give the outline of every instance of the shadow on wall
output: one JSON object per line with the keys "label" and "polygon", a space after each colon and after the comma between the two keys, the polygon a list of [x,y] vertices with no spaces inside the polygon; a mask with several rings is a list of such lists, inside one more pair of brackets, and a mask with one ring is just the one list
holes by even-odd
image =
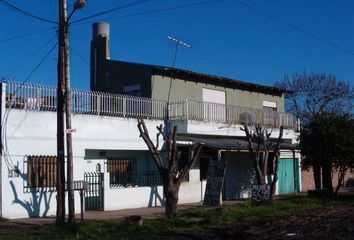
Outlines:
{"label": "shadow on wall", "polygon": [[[10,184],[14,197],[14,201],[13,199],[12,204],[18,204],[24,208],[27,212],[29,217],[43,217],[47,216],[47,214],[50,208],[50,203],[52,196],[53,192],[48,192],[42,189],[41,187],[39,191],[38,192],[36,188],[29,188],[29,192],[25,194],[31,194],[31,197],[29,201],[25,200],[21,200],[18,195],[16,188],[12,180],[11,179]],[[19,172],[19,176],[25,181],[27,178],[27,174],[22,174],[24,173]],[[44,209],[40,209],[42,205],[44,205]]]}
{"label": "shadow on wall", "polygon": [[160,204],[161,206],[165,205],[164,195],[162,197],[158,191],[158,186],[152,186],[149,188],[151,188],[149,200],[148,207],[152,207],[157,206]]}

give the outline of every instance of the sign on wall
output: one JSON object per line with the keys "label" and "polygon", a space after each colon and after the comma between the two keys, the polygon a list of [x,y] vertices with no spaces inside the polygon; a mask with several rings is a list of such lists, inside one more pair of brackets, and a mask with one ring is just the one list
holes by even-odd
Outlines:
{"label": "sign on wall", "polygon": [[271,196],[271,189],[270,184],[255,184],[251,186],[252,195],[251,193],[252,200],[252,204],[260,205],[261,204],[266,204],[270,202]]}

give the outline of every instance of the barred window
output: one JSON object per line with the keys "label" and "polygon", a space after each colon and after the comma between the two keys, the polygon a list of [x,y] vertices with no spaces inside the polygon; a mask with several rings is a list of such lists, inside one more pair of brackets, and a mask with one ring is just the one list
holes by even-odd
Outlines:
{"label": "barred window", "polygon": [[137,171],[136,165],[136,161],[133,159],[123,158],[118,159],[107,159],[107,171],[109,172],[110,186],[113,187],[134,187],[153,186],[162,185],[162,181],[160,175],[158,171]]}
{"label": "barred window", "polygon": [[121,158],[119,159],[108,159],[107,162],[107,172],[109,172],[110,178],[110,185],[113,186],[123,186],[121,187],[134,186],[135,184],[134,178],[135,168],[135,161],[131,159],[125,158]]}
{"label": "barred window", "polygon": [[31,188],[48,187],[55,187],[56,185],[56,169],[57,157],[55,156],[28,156],[27,159],[27,187]]}

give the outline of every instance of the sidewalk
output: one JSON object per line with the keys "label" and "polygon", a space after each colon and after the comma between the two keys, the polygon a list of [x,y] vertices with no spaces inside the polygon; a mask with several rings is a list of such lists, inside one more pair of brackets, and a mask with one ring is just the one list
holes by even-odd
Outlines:
{"label": "sidewalk", "polygon": [[[145,219],[162,217],[164,216],[165,208],[160,206],[158,207],[147,207],[127,209],[107,211],[85,211],[85,220],[97,220],[118,219],[123,218],[134,215],[138,215],[143,217]],[[37,226],[45,224],[50,224],[55,222],[55,216],[48,216],[48,217],[30,218],[12,219],[3,223],[7,223],[11,222],[15,224],[37,225]],[[178,205],[178,210],[190,208],[203,205],[200,201],[199,203],[185,204]],[[77,222],[81,222],[80,221],[81,214],[76,214]],[[0,225],[4,224],[0,222]]]}
{"label": "sidewalk", "polygon": [[[166,209],[162,206],[157,207],[148,207],[125,209],[120,210],[104,211],[85,211],[85,220],[98,220],[117,219],[124,218],[130,216],[136,215],[141,216],[145,219],[163,217]],[[39,226],[45,224],[50,224],[55,222],[55,216],[49,216],[47,217],[32,218],[12,219],[5,222],[9,223],[10,222],[16,224],[34,225]],[[182,204],[178,205],[178,210],[190,208],[203,205],[201,201],[196,203]],[[303,197],[307,195],[306,193],[299,193],[296,195],[290,195],[276,196],[276,199],[285,199],[297,197]],[[250,199],[243,199],[241,200],[223,201],[223,204],[238,204],[247,202]],[[81,222],[80,221],[81,214],[76,214],[77,222]],[[0,221],[0,226],[3,225]]]}

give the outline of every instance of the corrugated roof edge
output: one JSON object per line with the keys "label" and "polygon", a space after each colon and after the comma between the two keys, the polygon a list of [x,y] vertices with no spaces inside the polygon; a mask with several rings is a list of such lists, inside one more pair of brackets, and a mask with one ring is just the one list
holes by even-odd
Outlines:
{"label": "corrugated roof edge", "polygon": [[202,82],[206,82],[206,83],[218,85],[226,87],[234,88],[251,91],[255,91],[275,94],[292,93],[289,91],[281,88],[252,83],[247,82],[229,78],[225,77],[218,76],[200,73],[195,72],[181,69],[164,67],[153,66],[153,68],[157,73],[162,74],[171,77],[173,72],[174,77],[191,78],[192,81]]}
{"label": "corrugated roof edge", "polygon": [[151,67],[154,72],[166,76],[171,77],[173,72],[174,77],[181,77],[188,78],[192,81],[200,80],[196,82],[206,82],[210,84],[216,84],[222,86],[239,89],[251,91],[255,91],[267,93],[279,94],[288,93],[292,94],[292,91],[276,87],[247,82],[220,76],[213,75],[195,72],[188,70],[181,69],[149,64],[129,62],[125,61],[117,60],[110,60],[108,61],[116,62],[120,62],[130,64],[139,65],[147,67]]}

